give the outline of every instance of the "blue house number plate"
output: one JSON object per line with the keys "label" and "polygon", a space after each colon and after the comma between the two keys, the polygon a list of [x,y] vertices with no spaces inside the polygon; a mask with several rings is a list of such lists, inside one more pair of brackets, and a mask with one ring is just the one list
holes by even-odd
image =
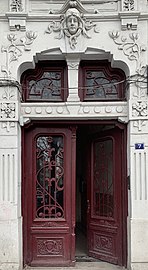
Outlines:
{"label": "blue house number plate", "polygon": [[136,143],[135,145],[135,149],[144,149],[144,143]]}

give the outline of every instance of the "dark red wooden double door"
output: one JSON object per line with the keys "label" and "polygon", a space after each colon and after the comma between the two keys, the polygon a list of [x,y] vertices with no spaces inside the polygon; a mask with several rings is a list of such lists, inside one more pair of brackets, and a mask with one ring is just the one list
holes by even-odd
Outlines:
{"label": "dark red wooden double door", "polygon": [[[74,265],[75,261],[75,243],[76,205],[75,201],[76,171],[76,142],[79,131],[79,125],[52,125],[46,123],[46,125],[33,124],[23,129],[23,215],[24,245],[24,264],[32,266],[63,266]],[[85,169],[84,175],[87,183],[86,201],[87,207],[87,213],[85,213],[87,222],[88,255],[102,260],[121,265],[125,264],[126,251],[125,240],[126,229],[124,228],[125,212],[122,205],[124,201],[123,195],[125,188],[122,183],[123,179],[123,130],[119,128],[112,128],[104,132],[96,131],[92,132],[81,132],[81,138],[85,155],[82,155]],[[91,124],[87,130],[91,130]]]}

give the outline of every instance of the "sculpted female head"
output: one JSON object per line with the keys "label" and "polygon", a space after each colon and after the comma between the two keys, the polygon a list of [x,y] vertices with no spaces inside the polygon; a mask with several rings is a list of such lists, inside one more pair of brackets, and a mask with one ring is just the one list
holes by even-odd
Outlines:
{"label": "sculpted female head", "polygon": [[80,24],[80,14],[78,10],[74,8],[71,8],[67,10],[66,15],[66,25],[68,30],[71,35],[75,35],[76,33],[79,28]]}

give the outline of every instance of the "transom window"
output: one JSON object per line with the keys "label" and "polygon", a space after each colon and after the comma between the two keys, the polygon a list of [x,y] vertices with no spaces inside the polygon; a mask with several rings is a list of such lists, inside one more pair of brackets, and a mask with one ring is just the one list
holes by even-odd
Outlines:
{"label": "transom window", "polygon": [[118,69],[113,69],[107,61],[101,62],[86,62],[84,61],[80,63],[79,82],[79,94],[81,101],[85,101],[110,100],[120,100],[125,99],[125,93],[124,89],[125,81],[125,76],[122,70]]}
{"label": "transom window", "polygon": [[22,75],[22,80],[21,80],[23,92],[23,97],[24,101],[38,101],[36,102],[45,101],[51,101],[55,102],[66,101],[68,93],[67,88],[68,90],[67,83],[67,67],[65,62],[63,61],[55,61],[57,62],[50,61],[50,63],[44,63],[42,62],[38,64],[34,70],[32,69],[25,71]]}

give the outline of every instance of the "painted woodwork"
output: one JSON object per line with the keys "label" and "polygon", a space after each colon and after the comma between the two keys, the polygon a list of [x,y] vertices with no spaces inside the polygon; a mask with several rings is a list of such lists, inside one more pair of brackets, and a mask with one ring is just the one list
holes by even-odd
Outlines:
{"label": "painted woodwork", "polygon": [[91,161],[88,165],[89,167],[89,171],[88,175],[91,180],[88,183],[88,200],[89,204],[88,209],[88,243],[89,255],[96,258],[116,264],[120,265],[124,265],[123,252],[123,242],[124,244],[122,226],[123,226],[122,203],[123,198],[122,197],[122,153],[123,149],[122,140],[122,131],[118,128],[114,128],[114,129],[91,136],[90,143],[90,151]]}
{"label": "painted woodwork", "polygon": [[74,191],[73,185],[75,185],[74,181],[72,181],[75,173],[72,168],[75,167],[75,146],[72,149],[72,145],[75,144],[75,129],[67,128],[47,127],[37,127],[36,125],[24,130],[25,137],[24,138],[24,180],[24,190],[25,194],[23,199],[24,209],[24,263],[31,266],[72,265],[74,260],[74,255],[71,248],[72,243],[74,243],[75,235],[75,211],[71,208],[75,208],[74,199],[75,195],[71,196]]}

